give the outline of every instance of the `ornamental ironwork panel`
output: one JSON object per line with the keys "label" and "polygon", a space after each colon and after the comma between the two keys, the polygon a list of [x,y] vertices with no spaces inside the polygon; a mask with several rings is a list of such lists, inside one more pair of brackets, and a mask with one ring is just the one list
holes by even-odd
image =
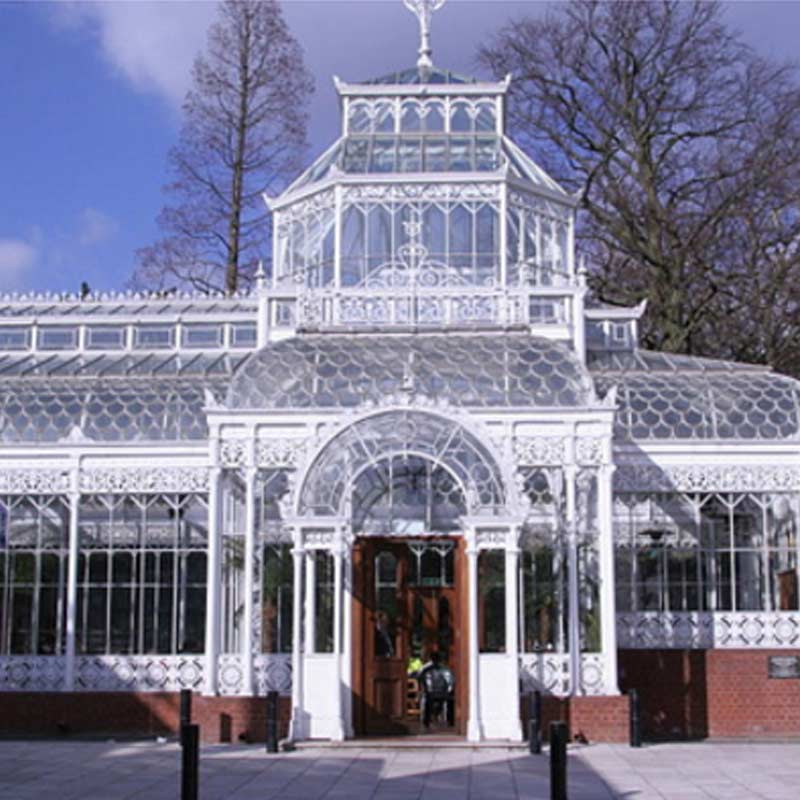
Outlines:
{"label": "ornamental ironwork panel", "polygon": [[800,648],[800,612],[745,612],[630,612],[617,614],[617,641],[620,648],[640,649],[781,648]]}
{"label": "ornamental ironwork panel", "polygon": [[277,691],[284,695],[291,694],[292,678],[292,672],[291,655],[285,654],[278,655],[255,655],[253,661],[255,691],[257,695],[265,695],[270,691]]}
{"label": "ornamental ironwork panel", "polygon": [[[537,690],[548,695],[565,696],[570,693],[570,658],[568,653],[542,653],[525,653],[520,656],[520,677],[523,694]],[[606,695],[604,661],[602,653],[582,653],[580,659],[581,681],[581,693],[587,695]]]}
{"label": "ornamental ironwork panel", "polygon": [[47,692],[60,691],[64,689],[66,666],[66,658],[62,656],[2,656],[0,660],[0,691],[43,691]]}
{"label": "ornamental ironwork panel", "polygon": [[162,656],[158,655],[144,656],[108,656],[84,656],[75,658],[75,690],[100,691],[178,691],[182,689],[198,689],[203,685],[205,659],[202,655]]}

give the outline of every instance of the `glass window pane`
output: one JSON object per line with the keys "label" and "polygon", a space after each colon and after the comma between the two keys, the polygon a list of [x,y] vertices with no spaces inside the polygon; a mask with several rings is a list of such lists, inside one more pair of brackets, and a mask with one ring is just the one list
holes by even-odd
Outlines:
{"label": "glass window pane", "polygon": [[215,348],[221,346],[222,342],[222,325],[187,325],[183,325],[182,334],[182,343],[185,348],[197,348],[208,347]]}
{"label": "glass window pane", "polygon": [[28,349],[30,345],[30,329],[19,326],[0,326],[0,349],[7,350],[21,350]]}
{"label": "glass window pane", "polygon": [[91,326],[87,328],[85,345],[87,349],[94,350],[115,350],[124,349],[126,340],[126,328],[122,327],[106,326]]}
{"label": "glass window pane", "polygon": [[170,325],[141,325],[134,328],[134,347],[141,349],[168,349],[174,347],[174,327]]}
{"label": "glass window pane", "polygon": [[262,552],[262,596],[261,651],[265,653],[282,653],[291,652],[292,644],[293,566],[290,545],[264,545]]}
{"label": "glass window pane", "polygon": [[328,653],[333,652],[334,577],[333,572],[333,558],[328,552],[316,551],[314,555],[315,563],[315,605],[316,617],[314,651],[318,653]]}
{"label": "glass window pane", "polygon": [[72,349],[78,346],[78,329],[75,327],[41,327],[38,332],[38,340],[37,345],[39,349],[46,350],[59,350]]}
{"label": "glass window pane", "polygon": [[505,652],[506,633],[505,628],[505,555],[503,551],[488,550],[480,552],[478,559],[479,623],[479,647],[481,652]]}
{"label": "glass window pane", "polygon": [[256,344],[257,334],[257,329],[255,324],[236,324],[231,327],[231,345],[234,347],[248,347]]}

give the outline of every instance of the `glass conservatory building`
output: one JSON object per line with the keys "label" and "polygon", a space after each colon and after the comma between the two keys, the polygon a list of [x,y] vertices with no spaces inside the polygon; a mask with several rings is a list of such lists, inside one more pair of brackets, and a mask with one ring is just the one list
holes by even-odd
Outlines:
{"label": "glass conservatory building", "polygon": [[[587,304],[585,275],[575,263],[575,201],[505,135],[506,82],[477,82],[438,69],[414,69],[361,84],[338,82],[343,135],[271,205],[274,224],[273,274],[242,296],[9,296],[0,306],[0,705],[72,696],[87,709],[95,697],[110,709],[124,697],[147,705],[190,687],[210,709],[280,691],[293,740],[416,732],[419,727],[418,697],[408,670],[436,649],[456,676],[453,733],[477,739],[521,739],[521,697],[536,688],[569,711],[573,732],[600,739],[625,737],[626,688],[638,687],[655,733],[797,733],[797,712],[762,723],[723,710],[743,681],[767,709],[775,692],[800,691],[789,674],[800,661],[798,578],[800,494],[800,383],[761,367],[645,351],[636,342],[642,308],[606,308]],[[679,697],[693,707],[677,722],[673,706]]]}

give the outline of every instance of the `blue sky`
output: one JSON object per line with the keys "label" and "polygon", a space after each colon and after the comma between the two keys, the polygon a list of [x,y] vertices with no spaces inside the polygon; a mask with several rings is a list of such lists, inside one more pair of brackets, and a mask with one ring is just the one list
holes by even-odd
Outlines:
{"label": "blue sky", "polygon": [[[0,290],[74,291],[84,279],[96,290],[122,288],[133,269],[136,248],[151,243],[158,235],[155,218],[162,205],[167,151],[177,138],[181,100],[188,86],[192,59],[204,44],[207,27],[214,17],[215,5],[209,2],[0,2],[0,286]],[[414,64],[418,42],[417,23],[399,0],[284,0],[285,16],[302,46],[318,87],[312,104],[310,157],[321,151],[337,134],[338,111],[331,75],[357,81]],[[479,73],[473,61],[478,44],[492,31],[523,13],[538,13],[544,5],[533,0],[451,0],[435,17],[433,29],[434,61],[441,66],[468,73]],[[800,2],[731,2],[725,10],[730,21],[758,51],[776,58],[795,59],[800,18]]]}

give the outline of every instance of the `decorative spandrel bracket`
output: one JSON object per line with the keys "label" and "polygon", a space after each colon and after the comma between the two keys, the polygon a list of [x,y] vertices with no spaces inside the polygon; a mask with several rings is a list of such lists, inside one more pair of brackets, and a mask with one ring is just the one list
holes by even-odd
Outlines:
{"label": "decorative spandrel bracket", "polygon": [[403,0],[405,6],[418,17],[420,29],[420,46],[417,66],[423,76],[433,68],[432,51],[430,43],[430,24],[433,13],[443,6],[446,0]]}

